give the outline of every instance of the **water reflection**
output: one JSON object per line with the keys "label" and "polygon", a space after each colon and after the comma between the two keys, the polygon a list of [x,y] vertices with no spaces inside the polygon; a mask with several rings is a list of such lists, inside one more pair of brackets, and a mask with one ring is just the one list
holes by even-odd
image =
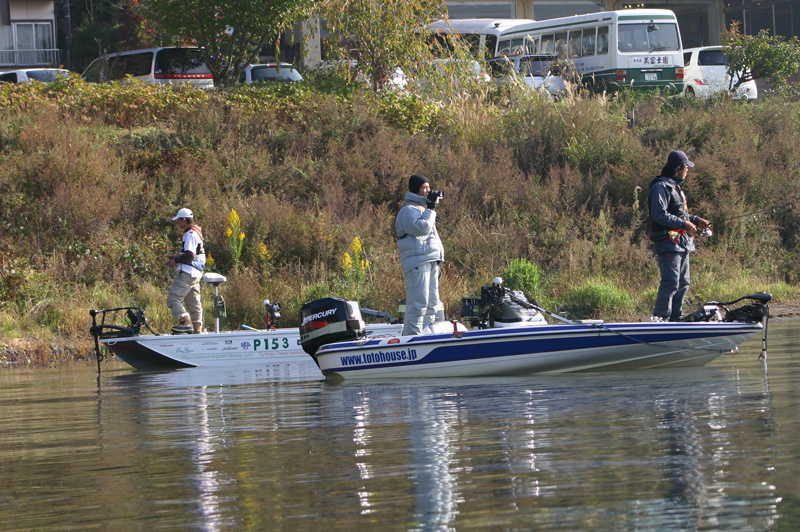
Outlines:
{"label": "water reflection", "polygon": [[800,513],[800,487],[796,482],[800,429],[795,413],[800,403],[800,361],[793,356],[800,339],[788,329],[785,337],[771,340],[768,368],[757,361],[758,346],[703,369],[573,375],[333,384],[321,381],[312,368],[276,368],[227,372],[180,371],[149,373],[122,370],[105,372],[99,381],[94,372],[0,373],[0,421],[3,425],[0,512],[4,530],[123,529],[184,529],[213,531],[234,529],[575,530],[789,530]]}

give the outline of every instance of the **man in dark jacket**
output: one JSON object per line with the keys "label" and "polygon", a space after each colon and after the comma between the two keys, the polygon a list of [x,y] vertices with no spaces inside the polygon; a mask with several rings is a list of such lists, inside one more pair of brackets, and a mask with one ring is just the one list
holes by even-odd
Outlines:
{"label": "man in dark jacket", "polygon": [[650,237],[654,244],[654,250],[658,257],[661,279],[652,319],[654,321],[679,321],[682,315],[682,305],[690,283],[690,267],[689,254],[695,250],[694,236],[698,228],[704,229],[710,226],[710,221],[688,213],[686,198],[681,188],[690,167],[695,167],[683,151],[677,150],[670,153],[660,176],[653,179],[649,186],[649,198],[651,225]]}

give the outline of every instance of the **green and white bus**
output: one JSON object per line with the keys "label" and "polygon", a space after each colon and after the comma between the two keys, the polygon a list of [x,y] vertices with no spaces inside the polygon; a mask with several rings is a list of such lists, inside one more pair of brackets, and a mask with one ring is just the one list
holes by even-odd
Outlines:
{"label": "green and white bus", "polygon": [[673,11],[654,9],[630,9],[626,10],[601,12],[513,25],[498,38],[497,51],[510,51],[506,55],[520,55],[517,50],[529,55],[555,55],[558,59],[573,64],[583,82],[597,90],[631,87],[637,89],[665,89],[678,93],[682,92],[684,81],[683,51],[677,19]]}
{"label": "green and white bus", "polygon": [[[448,36],[458,39],[467,46],[474,58],[480,60],[487,60],[500,56],[525,55],[522,47],[513,51],[508,48],[513,40],[504,37],[516,28],[534,23],[532,19],[454,19],[452,20],[439,20],[432,23],[428,26],[429,40],[436,42],[440,48],[448,48],[449,46],[443,37]],[[517,37],[515,33],[515,46],[524,46],[524,38]],[[498,43],[502,40],[506,48],[499,48]]]}

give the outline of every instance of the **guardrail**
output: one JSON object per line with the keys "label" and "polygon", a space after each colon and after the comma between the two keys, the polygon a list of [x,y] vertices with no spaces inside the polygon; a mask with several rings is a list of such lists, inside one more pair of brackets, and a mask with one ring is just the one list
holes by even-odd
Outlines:
{"label": "guardrail", "polygon": [[0,50],[0,66],[5,67],[15,67],[52,66],[58,66],[60,63],[60,49],[27,49],[25,50]]}

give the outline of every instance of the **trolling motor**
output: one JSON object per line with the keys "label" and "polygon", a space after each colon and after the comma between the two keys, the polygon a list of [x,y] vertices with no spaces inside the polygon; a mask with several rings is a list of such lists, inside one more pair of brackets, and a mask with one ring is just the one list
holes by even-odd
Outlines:
{"label": "trolling motor", "polygon": [[[759,357],[760,361],[767,358],[767,329],[769,314],[769,302],[772,298],[772,293],[759,292],[744,296],[730,302],[706,302],[701,309],[686,317],[683,321],[695,322],[702,321],[708,322],[713,321],[754,323],[763,323],[762,340],[762,351]],[[751,302],[732,309],[727,307],[747,299]]]}
{"label": "trolling motor", "polygon": [[[100,348],[99,339],[121,338],[130,337],[139,335],[142,327],[144,327],[153,334],[158,335],[150,327],[141,308],[137,307],[120,307],[116,308],[95,310],[94,309],[89,311],[92,321],[89,333],[94,337],[95,349],[98,366],[98,373],[100,370],[100,363],[104,358]],[[107,316],[116,316],[123,312],[123,325],[107,322]]]}

